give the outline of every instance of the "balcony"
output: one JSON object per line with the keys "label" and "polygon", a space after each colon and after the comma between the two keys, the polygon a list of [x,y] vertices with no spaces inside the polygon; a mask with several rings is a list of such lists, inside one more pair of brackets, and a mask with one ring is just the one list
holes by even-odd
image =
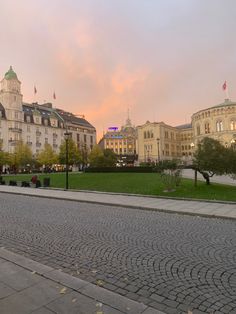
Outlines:
{"label": "balcony", "polygon": [[19,142],[21,140],[9,139],[9,144],[12,146],[16,146]]}
{"label": "balcony", "polygon": [[28,141],[25,143],[30,146],[32,145],[32,142]]}
{"label": "balcony", "polygon": [[22,131],[22,129],[21,128],[13,127],[9,127],[9,131],[14,132],[21,133]]}
{"label": "balcony", "polygon": [[53,144],[53,148],[57,148],[59,146],[57,144]]}
{"label": "balcony", "polygon": [[40,131],[36,131],[36,136],[41,136],[42,133]]}

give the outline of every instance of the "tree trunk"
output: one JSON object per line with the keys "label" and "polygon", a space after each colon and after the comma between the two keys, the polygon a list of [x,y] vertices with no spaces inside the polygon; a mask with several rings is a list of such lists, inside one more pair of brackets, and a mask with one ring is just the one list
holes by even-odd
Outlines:
{"label": "tree trunk", "polygon": [[207,172],[203,172],[201,173],[206,181],[206,184],[209,185],[210,185],[210,177],[208,173]]}

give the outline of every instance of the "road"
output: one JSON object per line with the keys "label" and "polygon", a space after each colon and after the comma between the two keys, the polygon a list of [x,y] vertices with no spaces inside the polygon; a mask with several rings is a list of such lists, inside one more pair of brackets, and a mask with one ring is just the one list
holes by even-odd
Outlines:
{"label": "road", "polygon": [[185,313],[189,307],[199,309],[193,313],[236,313],[236,221],[171,214],[128,208],[24,196],[0,193],[0,246],[84,279],[168,313]]}

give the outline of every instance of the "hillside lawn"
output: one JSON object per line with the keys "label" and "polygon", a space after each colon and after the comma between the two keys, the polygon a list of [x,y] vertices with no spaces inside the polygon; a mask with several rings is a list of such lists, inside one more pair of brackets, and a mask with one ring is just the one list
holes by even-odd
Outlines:
{"label": "hillside lawn", "polygon": [[[182,179],[180,186],[176,188],[176,191],[172,192],[164,192],[165,188],[159,174],[155,173],[69,173],[69,189],[84,190],[99,191],[123,193],[139,194],[143,195],[162,196],[183,198],[206,199],[211,200],[236,201],[236,186],[223,185],[214,183],[211,183],[208,187],[204,182],[198,181],[196,188],[194,185],[194,181],[190,179]],[[43,177],[50,177],[50,187],[65,189],[65,173],[52,173],[50,174],[38,174],[38,178],[43,182]],[[25,181],[30,181],[32,174],[21,174],[17,175],[4,175],[3,178],[8,184],[8,180]]]}

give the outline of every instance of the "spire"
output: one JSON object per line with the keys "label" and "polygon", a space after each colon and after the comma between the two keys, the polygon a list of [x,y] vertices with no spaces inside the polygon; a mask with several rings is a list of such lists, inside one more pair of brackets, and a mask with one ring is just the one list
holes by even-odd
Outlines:
{"label": "spire", "polygon": [[127,110],[127,117],[125,125],[128,126],[132,126],[129,113],[129,107]]}

